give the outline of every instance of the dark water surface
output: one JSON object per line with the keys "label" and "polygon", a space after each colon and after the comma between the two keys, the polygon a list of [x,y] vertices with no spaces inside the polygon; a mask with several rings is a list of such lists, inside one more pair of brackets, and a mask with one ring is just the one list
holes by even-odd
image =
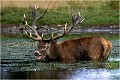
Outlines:
{"label": "dark water surface", "polygon": [[[17,37],[17,38],[2,37],[1,44],[1,78],[4,79],[66,79],[85,80],[119,80],[120,78],[120,73],[119,64],[120,60],[119,55],[119,41],[118,34],[104,34],[100,35],[102,36],[110,40],[110,41],[113,45],[109,58],[107,62],[98,62],[86,61],[82,61],[78,63],[70,64],[65,64],[54,62],[56,63],[46,63],[43,61],[38,61],[36,60],[34,55],[34,51],[37,47],[37,42],[32,41],[28,39],[22,38]],[[76,37],[88,36],[88,33],[83,35],[70,35],[63,38],[59,39],[59,41]],[[93,35],[94,34],[89,34],[89,35]]]}

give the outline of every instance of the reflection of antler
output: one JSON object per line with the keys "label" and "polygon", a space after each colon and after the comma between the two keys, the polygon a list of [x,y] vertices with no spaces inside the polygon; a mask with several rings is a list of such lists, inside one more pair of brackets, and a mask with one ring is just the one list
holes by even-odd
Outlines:
{"label": "reflection of antler", "polygon": [[[34,40],[41,40],[43,38],[41,37],[40,37],[36,29],[36,21],[40,19],[42,19],[46,12],[47,12],[48,8],[46,10],[43,14],[42,16],[37,16],[36,11],[36,9],[39,7],[35,6],[32,8],[32,15],[33,21],[32,26],[28,25],[26,18],[26,15],[24,13],[24,17],[25,27],[26,35],[30,38]],[[34,32],[34,36],[29,32],[27,31],[27,27],[33,31]]]}

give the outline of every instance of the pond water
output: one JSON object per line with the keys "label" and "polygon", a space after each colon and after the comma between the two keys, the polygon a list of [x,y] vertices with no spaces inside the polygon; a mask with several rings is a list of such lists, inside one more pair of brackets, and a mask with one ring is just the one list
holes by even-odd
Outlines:
{"label": "pond water", "polygon": [[120,73],[119,64],[120,60],[119,55],[119,35],[117,34],[81,34],[77,35],[73,34],[75,35],[69,35],[64,37],[58,40],[61,41],[77,37],[89,36],[94,35],[99,35],[104,37],[110,41],[113,45],[110,55],[107,62],[98,62],[86,61],[82,61],[77,63],[69,64],[58,63],[56,62],[46,63],[43,61],[37,61],[34,55],[34,51],[37,47],[37,42],[25,38],[17,37],[2,37],[1,42],[1,78],[4,79],[66,79],[85,80],[119,80],[120,78]]}

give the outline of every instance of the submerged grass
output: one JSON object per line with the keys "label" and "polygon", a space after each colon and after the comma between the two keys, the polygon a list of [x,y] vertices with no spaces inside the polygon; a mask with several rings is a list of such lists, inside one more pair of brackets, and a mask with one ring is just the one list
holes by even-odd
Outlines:
{"label": "submerged grass", "polygon": [[[47,13],[44,18],[40,20],[37,22],[37,26],[44,25],[52,25],[63,24],[68,23],[70,26],[71,20],[71,13],[72,9],[77,10],[75,11],[80,11],[82,16],[84,16],[85,20],[80,24],[83,26],[94,25],[92,26],[99,25],[106,25],[119,24],[119,1],[107,1],[109,2],[105,1],[103,4],[103,2],[99,2],[99,5],[97,1],[95,3],[93,0],[94,5],[90,5],[86,7],[85,6],[81,6],[77,3],[73,3],[71,0],[70,2],[67,3],[71,6],[69,7],[60,7],[53,9],[49,9]],[[6,8],[2,8],[1,11],[1,19],[2,25],[11,24],[20,25],[21,22],[22,24],[23,19],[23,15],[24,13],[27,14],[28,22],[30,23],[32,22],[31,13],[31,9],[27,8],[25,8],[10,7]],[[40,12],[39,16],[41,14],[46,10],[40,8],[39,10],[38,8],[38,12]],[[87,5],[88,5],[87,1],[86,4]]]}

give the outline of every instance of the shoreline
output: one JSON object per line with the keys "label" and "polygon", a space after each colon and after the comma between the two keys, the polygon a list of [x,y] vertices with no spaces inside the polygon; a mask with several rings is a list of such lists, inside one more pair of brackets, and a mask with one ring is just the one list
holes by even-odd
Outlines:
{"label": "shoreline", "polygon": [[[119,34],[120,29],[119,28],[120,25],[116,25],[102,26],[104,25],[100,26],[90,26],[84,27],[77,25],[79,26],[74,27],[74,28],[70,33],[70,34],[74,34],[89,33],[106,33]],[[1,35],[11,35],[9,34],[14,35],[20,35],[21,33],[24,34],[24,30],[25,32],[24,28],[22,29],[18,26],[13,26],[15,25],[8,26],[4,25],[4,27],[2,24],[1,29]],[[37,30],[39,31],[37,32],[41,34],[42,33],[48,34],[57,33],[62,33],[63,31],[63,27],[65,26],[62,26],[62,25],[58,27],[53,26],[51,27],[50,25],[50,27],[47,25],[43,26],[40,26]],[[69,29],[69,26],[68,27]]]}

